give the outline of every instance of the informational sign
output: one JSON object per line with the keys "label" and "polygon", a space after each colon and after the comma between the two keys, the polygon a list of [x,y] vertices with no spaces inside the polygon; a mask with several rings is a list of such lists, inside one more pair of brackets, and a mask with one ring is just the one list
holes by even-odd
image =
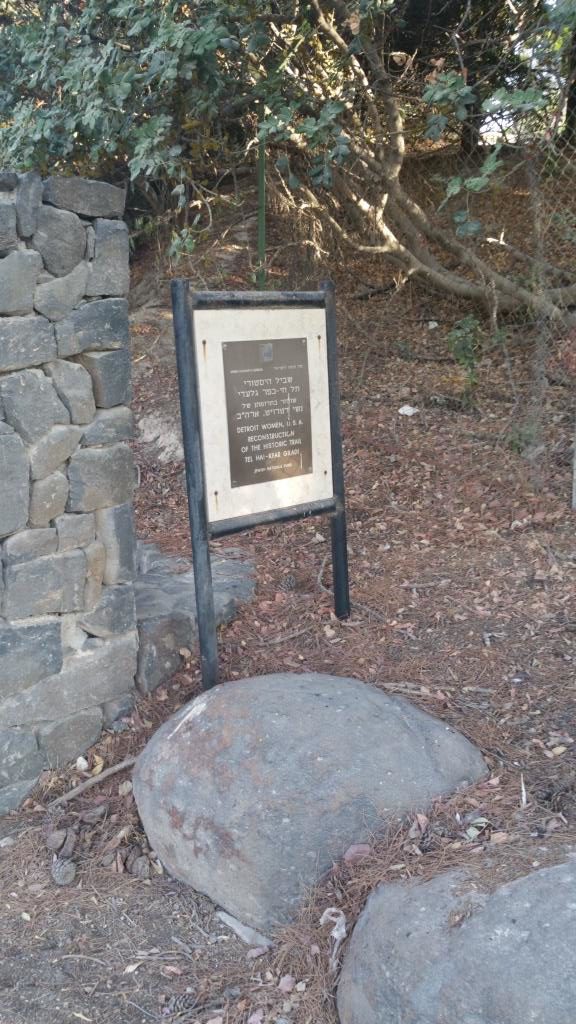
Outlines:
{"label": "informational sign", "polygon": [[262,525],[323,515],[330,516],[334,613],[343,620],[350,615],[344,483],[337,374],[336,317],[334,287],[327,281],[315,292],[191,292],[189,282],[175,279],[171,285],[183,436],[202,680],[205,689],[218,683],[217,636],[209,540]]}
{"label": "informational sign", "polygon": [[212,523],[326,499],[333,495],[328,371],[325,317],[322,309],[247,309],[194,310],[194,332],[208,522]]}

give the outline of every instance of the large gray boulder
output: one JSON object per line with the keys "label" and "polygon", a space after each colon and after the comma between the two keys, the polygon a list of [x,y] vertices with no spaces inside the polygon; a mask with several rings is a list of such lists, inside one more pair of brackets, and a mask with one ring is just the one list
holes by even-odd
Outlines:
{"label": "large gray boulder", "polygon": [[530,1024],[575,1024],[576,931],[576,861],[532,873],[486,895],[478,891],[471,880],[458,871],[441,875],[424,884],[383,884],[371,895],[354,931],[344,964],[338,991],[338,1008],[341,1024]]}
{"label": "large gray boulder", "polygon": [[292,918],[305,889],[344,854],[350,844],[364,841],[387,820],[397,821],[410,811],[428,806],[433,799],[483,776],[486,770],[482,756],[462,735],[400,698],[391,696],[357,680],[326,675],[284,673],[223,684],[182,708],[157,731],[138,759],[134,775],[134,790],[144,829],[169,872],[209,896],[236,917],[263,931]]}

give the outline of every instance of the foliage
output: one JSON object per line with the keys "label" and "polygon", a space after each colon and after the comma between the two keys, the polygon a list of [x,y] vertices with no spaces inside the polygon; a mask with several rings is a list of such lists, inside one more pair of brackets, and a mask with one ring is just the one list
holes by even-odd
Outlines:
{"label": "foliage", "polygon": [[5,165],[75,168],[78,172],[108,174],[116,178],[179,181],[194,168],[206,173],[230,143],[231,122],[225,121],[225,110],[234,89],[242,94],[249,85],[238,78],[241,67],[232,55],[239,45],[236,4],[200,2],[191,7],[171,0],[88,0],[84,3],[41,1],[10,17],[0,30],[3,78],[7,85],[0,97],[0,151]]}
{"label": "foliage", "polygon": [[[366,0],[61,0],[31,0],[8,8],[0,24],[0,70],[6,85],[0,97],[0,161],[5,165],[54,167],[118,179],[131,178],[136,188],[147,191],[149,206],[172,204],[180,218],[175,253],[189,250],[203,226],[197,219],[198,194],[263,139],[294,210],[305,208],[347,245],[386,256],[406,273],[466,299],[497,302],[499,310],[528,306],[555,317],[576,295],[568,289],[530,290],[522,276],[501,274],[480,251],[486,233],[477,204],[498,178],[503,166],[498,151],[480,153],[483,130],[515,145],[555,146],[574,84],[572,43],[576,22],[573,0]],[[403,172],[408,153],[431,151],[445,142],[461,141],[466,155],[477,163],[447,177],[445,200],[438,209],[422,207],[404,186]],[[466,201],[446,218],[445,204],[456,197]]]}
{"label": "foliage", "polygon": [[447,336],[447,342],[448,348],[456,361],[464,370],[466,374],[466,399],[471,402],[478,381],[477,369],[479,359],[481,339],[481,326],[479,320],[475,317],[470,315],[456,322]]}

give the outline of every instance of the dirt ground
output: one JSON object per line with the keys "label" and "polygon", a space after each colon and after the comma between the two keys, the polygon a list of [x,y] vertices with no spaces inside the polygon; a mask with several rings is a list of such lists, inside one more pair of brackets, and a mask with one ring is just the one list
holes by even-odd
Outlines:
{"label": "dirt ground", "polygon": [[[337,865],[310,899],[299,922],[279,936],[272,953],[257,956],[218,919],[210,902],[165,876],[144,842],[125,771],[56,810],[48,802],[91,773],[138,752],[159,723],[200,688],[195,652],[174,679],[140,704],[119,733],[108,732],[89,754],[87,769],[48,774],[22,811],[0,821],[1,1024],[138,1024],[149,1020],[230,1024],[334,1024],[334,976],[329,973],[330,925],[318,925],[326,906],[343,909],[349,929],[370,889],[381,879],[425,877],[454,864],[469,866],[487,886],[566,857],[576,840],[575,574],[576,552],[575,518],[570,509],[573,379],[557,361],[562,339],[550,339],[541,437],[528,448],[519,443],[518,425],[533,402],[534,326],[508,326],[506,346],[484,345],[473,402],[467,400],[463,371],[447,357],[446,333],[466,312],[447,300],[406,288],[361,299],[368,285],[388,283],[381,268],[367,262],[333,271],[338,290],[342,404],[353,614],[348,622],[338,622],[331,612],[328,521],[323,519],[258,529],[233,540],[256,565],[256,597],[220,635],[221,670],[224,680],[282,670],[312,670],[354,676],[409,699],[458,728],[481,748],[491,772],[486,782],[415,816],[401,832],[375,837],[369,855]],[[141,483],[137,503],[139,533],[173,554],[190,551],[176,420],[178,394],[163,283],[156,298],[134,314],[135,407],[139,420],[149,417],[135,443]],[[249,287],[252,278],[245,245],[253,208],[249,193],[216,242],[211,242],[180,271],[203,285]],[[75,834],[77,877],[71,886],[55,886],[46,841],[56,828]],[[279,258],[274,281],[303,285]],[[146,292],[151,260],[136,266],[136,288]],[[126,865],[137,856],[147,861],[142,878],[132,878]],[[416,410],[410,417],[399,412],[406,404]]]}

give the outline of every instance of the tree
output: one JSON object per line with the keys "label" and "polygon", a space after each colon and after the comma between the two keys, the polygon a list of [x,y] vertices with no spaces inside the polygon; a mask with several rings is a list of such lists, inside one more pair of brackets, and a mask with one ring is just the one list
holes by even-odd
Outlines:
{"label": "tree", "polygon": [[173,194],[184,208],[200,175],[230,159],[230,147],[250,146],[256,135],[267,144],[292,207],[312,213],[347,247],[385,257],[405,276],[420,278],[431,287],[505,311],[527,307],[545,316],[561,317],[567,304],[576,301],[576,286],[554,267],[542,266],[535,285],[530,272],[534,257],[529,251],[515,255],[521,268],[496,266],[476,205],[506,168],[500,150],[484,148],[479,167],[448,176],[443,202],[422,203],[411,190],[404,170],[411,153],[427,154],[454,143],[475,151],[483,122],[519,147],[529,145],[532,164],[547,156],[551,124],[568,97],[567,132],[572,118],[570,44],[575,26],[573,0],[559,0],[554,4],[530,0],[315,0],[188,0],[66,0],[61,5],[39,0],[14,13],[0,29],[3,74],[9,81],[0,103],[0,152],[5,163],[44,164],[131,178],[138,185]]}

